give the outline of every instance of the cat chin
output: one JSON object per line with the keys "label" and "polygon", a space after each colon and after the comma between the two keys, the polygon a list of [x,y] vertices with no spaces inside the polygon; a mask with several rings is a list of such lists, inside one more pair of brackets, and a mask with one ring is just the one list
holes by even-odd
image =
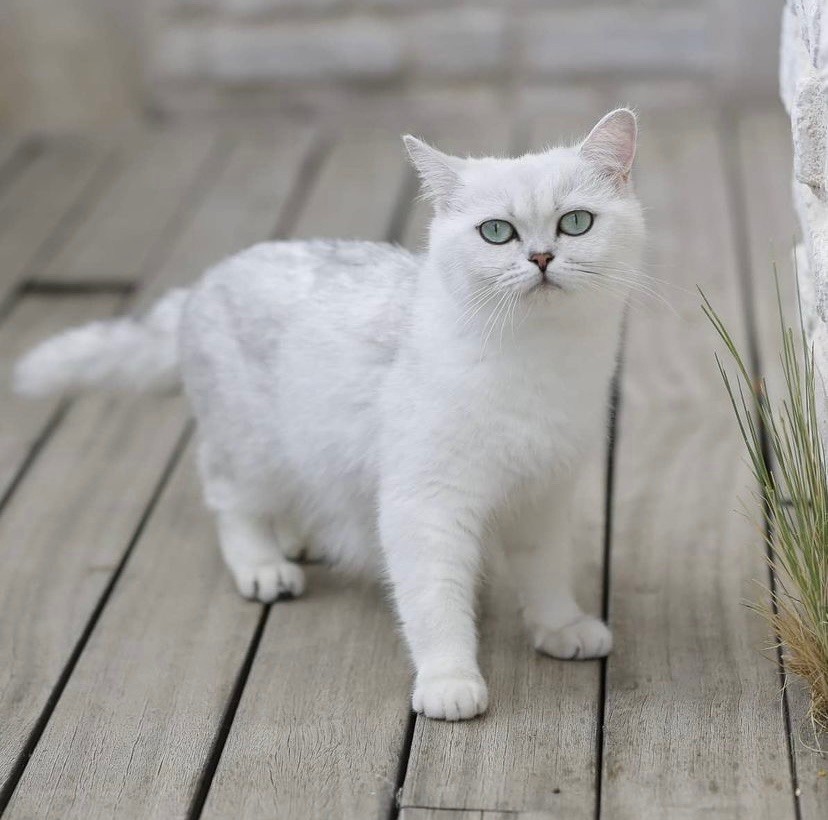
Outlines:
{"label": "cat chin", "polygon": [[526,295],[537,300],[544,302],[554,302],[569,293],[571,289],[562,283],[555,281],[550,281],[545,279],[535,285],[528,291]]}

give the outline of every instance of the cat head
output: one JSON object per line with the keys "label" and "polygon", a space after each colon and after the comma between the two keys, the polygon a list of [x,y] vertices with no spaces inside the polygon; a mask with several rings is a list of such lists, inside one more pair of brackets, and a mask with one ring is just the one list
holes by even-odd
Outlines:
{"label": "cat head", "polygon": [[551,304],[573,299],[588,299],[598,292],[622,296],[633,283],[642,257],[644,232],[642,212],[629,178],[635,154],[637,131],[635,115],[625,108],[608,113],[577,146],[556,148],[511,159],[465,159],[445,154],[411,136],[403,137],[411,159],[420,176],[424,194],[433,201],[435,212],[429,234],[428,258],[461,305],[484,303],[492,310],[504,297]]}

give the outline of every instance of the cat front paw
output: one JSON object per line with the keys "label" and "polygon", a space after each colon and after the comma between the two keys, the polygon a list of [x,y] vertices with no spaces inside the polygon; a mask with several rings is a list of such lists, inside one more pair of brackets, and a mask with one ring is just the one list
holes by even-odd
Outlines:
{"label": "cat front paw", "polygon": [[550,628],[542,625],[533,627],[532,634],[534,645],[538,651],[559,659],[576,660],[605,657],[611,651],[613,642],[611,630],[599,619],[583,614],[574,621],[562,627]]}
{"label": "cat front paw", "polygon": [[242,596],[248,599],[268,603],[287,597],[297,598],[305,591],[305,577],[302,568],[289,561],[280,561],[261,565],[237,566],[231,568],[237,588]]}
{"label": "cat front paw", "polygon": [[472,676],[457,674],[449,674],[423,677],[418,676],[413,695],[412,702],[413,709],[429,718],[453,721],[470,719],[485,712],[488,704],[488,695],[486,683],[479,675]]}

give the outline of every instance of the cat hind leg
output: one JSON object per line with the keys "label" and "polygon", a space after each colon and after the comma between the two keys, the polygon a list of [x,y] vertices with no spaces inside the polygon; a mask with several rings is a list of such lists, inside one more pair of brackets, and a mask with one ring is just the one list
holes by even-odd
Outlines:
{"label": "cat hind leg", "polygon": [[242,596],[249,599],[269,603],[281,598],[301,596],[305,588],[305,577],[301,567],[286,558],[286,553],[298,552],[297,539],[287,531],[274,530],[269,516],[249,512],[231,511],[219,511],[217,515],[220,547],[225,561]]}

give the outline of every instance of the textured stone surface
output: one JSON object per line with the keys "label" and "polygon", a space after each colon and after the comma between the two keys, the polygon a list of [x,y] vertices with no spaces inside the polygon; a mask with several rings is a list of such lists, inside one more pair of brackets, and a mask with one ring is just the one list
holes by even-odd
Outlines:
{"label": "textured stone surface", "polygon": [[797,248],[797,266],[805,327],[813,343],[816,363],[820,371],[823,396],[821,420],[824,440],[828,443],[828,394],[825,389],[828,372],[828,249],[828,176],[826,172],[826,126],[828,122],[828,91],[826,87],[826,71],[828,64],[828,19],[823,19],[823,3],[818,0],[788,0],[783,15],[780,73],[780,88],[782,99],[791,118],[794,158],[794,200],[803,234],[803,245]]}
{"label": "textured stone surface", "polygon": [[602,73],[608,71],[622,71],[628,74],[657,71],[673,74],[705,71],[712,61],[711,40],[707,14],[702,10],[662,10],[657,13],[651,8],[626,8],[615,6],[595,7],[578,9],[542,11],[522,14],[519,22],[518,39],[523,64],[528,75],[577,75]]}
{"label": "textured stone surface", "polygon": [[[158,88],[167,82],[190,84],[192,90],[235,88],[241,83],[292,89],[294,94],[301,84],[335,81],[340,88],[373,79],[409,91],[418,83],[450,81],[457,85],[486,81],[505,90],[532,82],[613,76],[624,82],[659,77],[702,79],[713,85],[737,84],[741,94],[750,87],[747,78],[763,75],[757,68],[775,64],[769,55],[757,61],[754,39],[758,29],[775,37],[775,0],[468,0],[160,0],[162,11],[150,39],[150,75]],[[745,26],[744,10],[748,8],[765,23]]]}
{"label": "textured stone surface", "polygon": [[185,77],[195,76],[231,84],[264,81],[309,81],[346,77],[357,80],[389,78],[401,70],[403,62],[402,42],[398,30],[379,20],[354,19],[343,21],[313,20],[295,20],[267,26],[177,25],[162,32],[156,44],[156,61],[163,74]]}

